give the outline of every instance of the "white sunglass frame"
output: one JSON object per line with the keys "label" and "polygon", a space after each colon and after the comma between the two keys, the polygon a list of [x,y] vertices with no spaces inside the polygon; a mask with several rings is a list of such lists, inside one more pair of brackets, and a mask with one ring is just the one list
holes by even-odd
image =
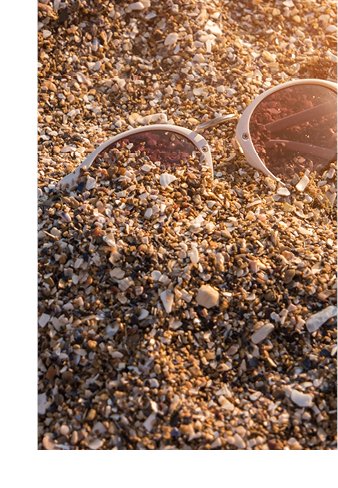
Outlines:
{"label": "white sunglass frame", "polygon": [[264,92],[253,100],[245,109],[238,122],[235,133],[236,140],[248,163],[255,168],[261,171],[268,176],[278,181],[282,181],[271,172],[269,170],[261,159],[256,151],[250,135],[250,120],[253,113],[256,108],[265,98],[278,91],[292,86],[309,84],[313,85],[322,86],[334,90],[337,94],[337,84],[331,81],[316,79],[302,79],[300,80],[296,80],[284,83],[271,88]]}
{"label": "white sunglass frame", "polygon": [[[185,137],[194,144],[196,148],[200,153],[200,159],[201,165],[209,169],[213,178],[213,166],[211,150],[207,140],[198,132],[204,129],[218,125],[237,116],[231,113],[230,115],[222,116],[200,124],[195,130],[188,129],[180,126],[168,124],[155,124],[143,126],[125,131],[106,141],[100,145],[91,153],[86,158],[74,171],[64,177],[58,184],[62,187],[74,185],[80,174],[81,170],[88,169],[99,155],[111,145],[122,139],[137,133],[162,130],[177,133]],[[235,139],[241,151],[250,165],[275,180],[282,182],[269,170],[261,159],[256,151],[250,135],[250,119],[256,107],[267,97],[273,93],[286,88],[302,84],[306,84],[319,85],[334,90],[337,94],[337,84],[331,81],[316,79],[302,79],[288,82],[278,85],[265,91],[254,99],[245,109],[243,113],[240,117],[235,132]]]}
{"label": "white sunglass frame", "polygon": [[123,139],[135,134],[145,132],[162,130],[168,132],[178,133],[188,139],[196,148],[200,153],[200,164],[210,170],[212,178],[213,176],[213,166],[211,152],[209,145],[202,135],[192,130],[179,126],[168,124],[152,124],[125,131],[106,141],[100,145],[91,153],[85,159],[74,171],[63,178],[59,184],[61,187],[68,186],[72,186],[76,183],[81,171],[89,168],[100,154],[110,146]]}

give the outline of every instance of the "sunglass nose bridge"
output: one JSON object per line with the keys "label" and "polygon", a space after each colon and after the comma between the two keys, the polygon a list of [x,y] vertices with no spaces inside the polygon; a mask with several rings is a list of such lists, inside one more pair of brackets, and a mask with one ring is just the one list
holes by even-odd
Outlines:
{"label": "sunglass nose bridge", "polygon": [[213,127],[217,126],[230,120],[234,118],[238,118],[238,115],[234,114],[226,114],[228,115],[223,115],[206,121],[199,124],[198,124],[194,130],[197,132],[202,132],[207,129]]}

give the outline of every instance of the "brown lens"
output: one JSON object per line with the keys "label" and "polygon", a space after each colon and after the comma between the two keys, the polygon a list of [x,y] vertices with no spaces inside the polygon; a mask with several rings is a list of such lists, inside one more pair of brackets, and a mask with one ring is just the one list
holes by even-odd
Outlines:
{"label": "brown lens", "polygon": [[159,162],[165,166],[176,165],[180,163],[185,162],[196,152],[196,147],[189,139],[173,131],[157,130],[146,131],[135,133],[121,139],[111,145],[107,150],[109,150],[115,147],[119,149],[126,148],[133,152],[139,151],[142,154],[147,156],[153,162]]}
{"label": "brown lens", "polygon": [[250,119],[250,133],[253,144],[257,153],[270,171],[277,177],[293,176],[297,173],[310,169],[319,173],[325,169],[328,164],[336,159],[337,137],[337,99],[335,91],[319,85],[306,84],[304,83],[279,90],[262,100],[254,110]]}

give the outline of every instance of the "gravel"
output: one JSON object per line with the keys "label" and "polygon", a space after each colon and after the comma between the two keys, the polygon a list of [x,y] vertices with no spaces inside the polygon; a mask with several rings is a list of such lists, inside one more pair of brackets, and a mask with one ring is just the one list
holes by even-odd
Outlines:
{"label": "gravel", "polygon": [[250,167],[232,145],[236,118],[204,132],[213,152],[215,178],[200,169],[196,160],[167,169],[128,149],[113,149],[81,174],[74,189],[58,189],[57,182],[74,169],[100,143],[128,128],[165,121],[191,128],[214,117],[239,114],[257,95],[273,85],[297,78],[336,78],[335,6],[324,1],[282,2],[177,1],[61,2],[39,1],[39,365],[39,449],[53,450],[234,449],[265,450],[336,449],[336,331],[334,309],[336,302],[336,169],[334,164],[322,174],[299,174],[278,189],[276,183]]}

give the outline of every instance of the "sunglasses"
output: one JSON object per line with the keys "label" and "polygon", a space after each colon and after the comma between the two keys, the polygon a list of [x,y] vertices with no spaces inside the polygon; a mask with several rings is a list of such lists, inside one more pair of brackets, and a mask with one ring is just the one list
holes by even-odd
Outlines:
{"label": "sunglasses", "polygon": [[[244,111],[238,121],[235,134],[236,143],[250,165],[272,178],[281,182],[291,179],[300,172],[311,171],[321,172],[337,157],[337,85],[333,82],[315,79],[304,79],[285,83],[272,88],[259,95]],[[152,162],[158,162],[166,168],[188,162],[192,156],[199,156],[200,168],[207,168],[213,177],[213,165],[210,147],[200,132],[228,121],[237,115],[229,114],[201,123],[193,130],[171,124],[157,124],[144,126],[124,132],[103,143],[86,158],[74,171],[63,178],[60,182],[61,187],[74,186],[82,170],[88,169],[98,157],[105,155],[114,148],[125,148],[144,153]]]}

